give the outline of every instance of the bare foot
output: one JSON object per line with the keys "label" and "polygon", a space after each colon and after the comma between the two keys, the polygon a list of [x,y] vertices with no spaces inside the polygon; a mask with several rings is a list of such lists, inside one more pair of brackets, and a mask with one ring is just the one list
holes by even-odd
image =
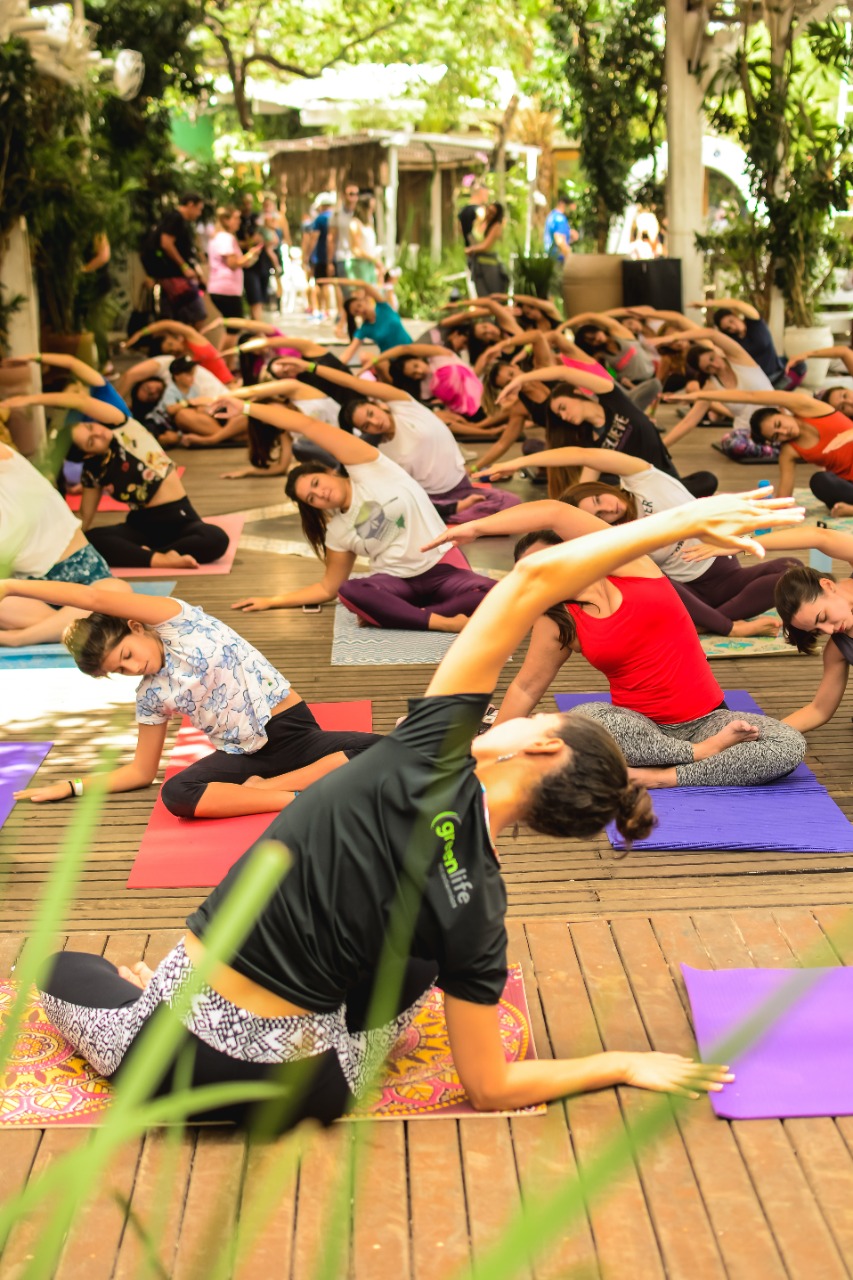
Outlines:
{"label": "bare foot", "polygon": [[842,502],[838,502],[833,505],[830,513],[833,518],[840,518],[853,516],[853,505]]}
{"label": "bare foot", "polygon": [[461,614],[450,617],[445,617],[432,612],[429,618],[429,630],[450,633],[458,633],[462,631],[467,624],[469,620],[468,616]]}
{"label": "bare foot", "polygon": [[469,509],[476,504],[486,500],[487,495],[481,492],[472,494],[458,502],[456,510],[457,514]]}
{"label": "bare foot", "polygon": [[146,988],[153,976],[153,972],[144,962],[140,961],[130,967],[122,965],[118,967],[119,976],[143,990]]}
{"label": "bare foot", "polygon": [[760,734],[759,727],[745,720],[733,720],[726,725],[718,733],[694,746],[694,761],[710,757],[721,752],[726,749],[743,742],[756,740]]}
{"label": "bare foot", "polygon": [[647,768],[628,768],[629,779],[648,789],[668,788],[677,786],[677,775],[675,767]]}
{"label": "bare foot", "polygon": [[151,552],[151,568],[199,568],[199,561],[193,556],[182,556],[181,552]]}
{"label": "bare foot", "polygon": [[763,636],[778,637],[781,627],[781,619],[765,616],[759,616],[754,618],[734,621],[730,635],[734,637]]}

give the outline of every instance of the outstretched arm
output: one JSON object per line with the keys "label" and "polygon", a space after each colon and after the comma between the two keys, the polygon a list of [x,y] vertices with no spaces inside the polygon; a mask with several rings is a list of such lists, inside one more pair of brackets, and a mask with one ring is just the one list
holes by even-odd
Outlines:
{"label": "outstretched arm", "polygon": [[613,390],[614,384],[611,378],[594,372],[591,366],[589,372],[559,364],[536,369],[519,375],[503,388],[497,398],[499,404],[516,394],[520,386],[533,381],[550,381],[565,382],[598,395],[604,395]]}
{"label": "outstretched arm", "polygon": [[366,281],[354,278],[332,277],[317,278],[316,284],[329,284],[357,288],[364,291],[377,302],[387,302],[387,297],[382,289]]}
{"label": "outstretched arm", "polygon": [[339,589],[350,576],[356,558],[353,553],[327,550],[325,556],[325,573],[319,582],[280,595],[267,597],[256,596],[241,599],[233,604],[231,608],[245,612],[264,611],[277,608],[292,608],[307,605],[328,603],[336,600]]}
{"label": "outstretched arm", "polygon": [[690,305],[695,308],[709,310],[727,309],[742,315],[748,319],[755,320],[761,319],[759,311],[750,303],[731,298],[718,298]]}
{"label": "outstretched arm", "polygon": [[76,357],[62,353],[44,352],[14,357],[6,363],[12,367],[29,363],[36,363],[52,367],[65,369],[78,381],[90,386],[105,386],[105,379],[96,369]]}
{"label": "outstretched arm", "polygon": [[447,348],[436,344],[424,343],[400,344],[384,351],[370,362],[372,366],[399,358],[417,357],[426,358],[438,356],[445,357],[453,357],[453,353],[449,352]]}
{"label": "outstretched arm", "polygon": [[802,391],[752,390],[743,389],[733,390],[722,388],[705,388],[696,390],[667,394],[664,398],[666,402],[705,402],[718,401],[724,403],[742,403],[765,407],[779,407],[794,415],[813,417],[827,416],[833,412],[832,407]]}
{"label": "outstretched arm", "polygon": [[144,595],[140,593],[110,590],[91,586],[43,580],[8,579],[0,581],[0,600],[9,596],[33,599],[59,607],[69,606],[90,613],[100,613],[127,620],[134,620],[154,627],[177,616],[181,610],[181,604],[170,598]]}
{"label": "outstretched arm", "polygon": [[574,329],[584,324],[590,324],[598,326],[618,338],[630,341],[636,341],[635,335],[615,318],[612,314],[606,313],[584,312],[574,316],[565,322],[563,327]]}
{"label": "outstretched arm", "polygon": [[853,351],[850,347],[839,345],[803,352],[787,360],[787,369],[803,360],[814,358],[838,359],[843,362],[849,375],[853,375]]}
{"label": "outstretched arm", "polygon": [[839,708],[849,680],[850,666],[837,645],[830,641],[825,646],[823,652],[823,674],[816,693],[810,702],[784,718],[783,722],[803,733],[813,730],[828,722]]}
{"label": "outstretched arm", "polygon": [[[161,757],[168,727],[168,720],[160,724],[139,724],[137,744],[132,761],[113,770],[103,779],[97,779],[97,785],[105,786],[108,793],[120,793],[148,786],[155,780]],[[37,803],[70,799],[77,794],[70,782],[65,780],[46,786],[30,787],[15,793],[15,798],[21,800],[28,799]],[[84,792],[90,788],[92,781],[80,780]]]}
{"label": "outstretched arm", "polygon": [[[534,465],[538,467],[579,467],[593,471],[596,475],[602,473],[630,476],[654,470],[651,463],[618,451],[576,447],[563,447],[539,452],[529,457],[522,457],[502,461],[487,469],[489,474],[509,474],[517,470]],[[479,473],[485,479],[486,473],[482,467]]]}
{"label": "outstretched arm", "polygon": [[280,430],[299,433],[328,452],[345,466],[374,461],[379,457],[379,451],[364,440],[329,424],[280,405],[262,405],[252,402],[245,406],[246,417],[264,422]]}
{"label": "outstretched arm", "polygon": [[86,418],[111,426],[119,426],[127,421],[127,415],[113,405],[83,394],[71,392],[43,393],[10,397],[0,402],[6,409],[23,408],[35,405],[53,406],[81,412]]}
{"label": "outstretched arm", "polygon": [[127,339],[125,346],[129,347],[135,344],[140,337],[151,336],[161,333],[173,333],[198,342],[199,331],[184,323],[172,320],[159,320],[145,326]]}
{"label": "outstretched arm", "polygon": [[[297,379],[290,378],[269,381],[253,384],[229,391],[227,400],[247,400],[279,396],[287,398],[314,399],[325,399],[321,392]],[[195,403],[204,403],[207,398],[203,397]]]}
{"label": "outstretched arm", "polygon": [[293,360],[292,364],[295,369],[313,373],[322,379],[357,392],[365,396],[388,401],[411,401],[412,397],[395,387],[388,384],[373,382],[367,382],[335,368],[310,362]]}
{"label": "outstretched arm", "polygon": [[[750,548],[763,553],[751,539],[742,537],[767,523],[794,524],[802,522],[804,510],[793,508],[791,498],[758,500],[758,490],[751,494],[723,495],[686,504],[625,525],[606,528],[522,559],[507,577],[488,594],[441,663],[428,688],[427,695],[447,695],[465,692],[492,692],[503,665],[523,639],[535,620],[553,604],[577,597],[594,582],[658,548],[694,536],[736,551]],[[513,515],[514,509],[500,515]]]}

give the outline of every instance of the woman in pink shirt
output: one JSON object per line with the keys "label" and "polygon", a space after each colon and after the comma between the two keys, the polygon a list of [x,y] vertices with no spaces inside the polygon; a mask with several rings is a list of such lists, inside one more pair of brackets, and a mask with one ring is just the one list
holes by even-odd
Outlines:
{"label": "woman in pink shirt", "polygon": [[252,246],[245,254],[241,249],[236,236],[241,216],[240,211],[232,206],[219,207],[216,213],[217,229],[208,246],[209,273],[208,286],[210,299],[224,317],[241,318],[243,314],[243,267],[256,262],[264,246],[260,244]]}

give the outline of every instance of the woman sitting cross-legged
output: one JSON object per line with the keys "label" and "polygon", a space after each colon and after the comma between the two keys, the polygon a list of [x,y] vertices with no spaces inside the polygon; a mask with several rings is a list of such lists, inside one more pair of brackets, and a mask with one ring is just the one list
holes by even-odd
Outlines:
{"label": "woman sitting cross-legged", "polygon": [[[694,541],[659,549],[652,557],[676,589],[697,629],[725,636],[777,635],[781,624],[773,618],[759,616],[773,608],[775,583],[798,560],[765,560],[751,567],[741,567],[735,556],[717,556],[695,561],[688,556],[698,545]],[[694,500],[681,481],[661,472],[647,462],[624,453],[590,449],[567,448],[550,450],[535,455],[538,467],[582,468],[581,481],[565,490],[560,500],[615,526]],[[525,458],[498,462],[487,474],[507,475],[524,465]],[[619,488],[596,479],[603,471],[619,477]]]}
{"label": "woman sitting cross-legged", "polygon": [[[492,512],[516,505],[521,501],[517,495],[496,490],[475,489],[458,446],[448,427],[429,410],[404,391],[380,382],[369,384],[369,392],[363,381],[329,367],[293,360],[292,367],[318,373],[324,382],[360,392],[359,398],[354,398],[341,408],[339,419],[341,426],[348,430],[357,429],[387,457],[394,461],[408,473],[438,506],[476,498],[478,512]],[[457,523],[470,518],[472,503],[453,516],[450,523]]]}
{"label": "woman sitting cross-legged", "polygon": [[[84,456],[80,516],[90,542],[110,566],[125,568],[194,568],[221,558],[228,546],[228,537],[220,527],[203,521],[191,504],[174,463],[147,430],[112,404],[70,392],[26,397],[29,403],[47,403],[78,411],[84,419],[71,429],[71,440]],[[131,508],[126,521],[114,525],[91,528],[101,495],[105,491]]]}
{"label": "woman sitting cross-legged", "polygon": [[[369,443],[334,427],[279,406],[251,404],[246,407],[249,418],[306,436],[346,468],[346,475],[339,475],[320,463],[301,464],[289,472],[284,491],[297,503],[305,537],[326,567],[321,581],[278,596],[244,598],[233,607],[249,611],[326,603],[338,599],[364,622],[379,627],[459,632],[495,581],[472,572],[461,553],[447,547],[424,552],[420,548],[443,528],[442,520],[424,492],[408,474]],[[350,579],[358,554],[370,560],[369,576]]]}
{"label": "woman sitting cross-legged", "polygon": [[[166,808],[176,816],[214,818],[278,811],[291,802],[294,794],[379,740],[377,734],[322,731],[302,698],[260,652],[220,620],[180,600],[57,583],[0,581],[0,601],[13,596],[92,612],[67,628],[63,639],[80,669],[90,676],[121,674],[142,677],[136,691],[137,745],[133,760],[107,774],[107,791],[122,792],[149,786],[157,776],[170,718],[183,715],[207,736],[215,751],[182,770],[163,785],[161,795]],[[82,793],[87,784],[77,779],[17,792],[15,798],[42,801],[66,800]]]}
{"label": "woman sitting cross-legged", "polygon": [[[740,496],[697,503],[529,557],[496,585],[399,727],[363,757],[313,786],[277,817],[263,837],[287,846],[292,863],[227,964],[219,964],[184,1016],[194,1084],[267,1081],[281,1089],[277,1103],[236,1103],[205,1118],[231,1119],[270,1135],[311,1116],[327,1124],[352,1107],[436,980],[443,990],[450,1047],[462,1085],[477,1110],[504,1110],[622,1083],[695,1097],[732,1079],[727,1067],[701,1064],[673,1054],[612,1051],[578,1059],[506,1062],[497,1010],[507,977],[506,893],[494,844],[518,821],[555,838],[590,837],[613,819],[629,841],[646,836],[654,823],[648,794],[629,779],[624,759],[609,735],[586,716],[550,714],[509,722],[476,737],[500,670],[542,612],[564,599],[577,599],[631,558],[682,538],[699,536],[736,551],[739,537],[766,519],[766,506]],[[144,1027],[161,1002],[171,1002],[204,955],[212,918],[229,911],[242,886],[250,850],[188,920],[188,934],[156,968],[117,969],[101,956],[65,951],[54,957],[41,987],[48,1016],[86,1059],[122,1087],[122,1067],[145,1052]],[[177,1087],[184,1043],[151,1091],[166,1095]],[[385,953],[396,959],[393,970],[382,974]],[[373,996],[386,992],[378,1010]]]}
{"label": "woman sitting cross-legged", "polygon": [[[534,624],[526,657],[501,706],[498,722],[531,712],[571,654],[578,651],[609,680],[613,705],[589,703],[578,709],[603,724],[621,745],[635,780],[648,787],[697,786],[745,786],[769,782],[794,770],[805,756],[805,742],[800,733],[766,716],[731,713],[702,649],[692,621],[674,589],[651,558],[644,556],[589,584],[582,594],[568,598]],[[605,527],[599,519],[558,501],[544,500],[445,531],[445,538],[461,546],[484,534],[528,534],[516,551],[517,556]],[[673,516],[690,511],[697,504],[689,503],[665,513]],[[612,530],[646,525],[646,519]]]}

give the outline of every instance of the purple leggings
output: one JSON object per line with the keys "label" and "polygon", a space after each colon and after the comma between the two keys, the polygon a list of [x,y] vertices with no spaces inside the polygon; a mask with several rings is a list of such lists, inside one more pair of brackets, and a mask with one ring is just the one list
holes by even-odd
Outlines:
{"label": "purple leggings", "polygon": [[793,559],[766,560],[748,568],[741,567],[733,557],[718,557],[702,576],[689,583],[672,582],[695,625],[715,634],[728,635],[732,629],[732,622],[756,616],[773,607],[775,582],[789,568],[801,562]]}
{"label": "purple leggings", "polygon": [[452,552],[425,573],[408,578],[400,578],[384,573],[372,574],[363,578],[347,580],[338,591],[341,603],[370,625],[386,628],[428,631],[431,613],[446,617],[462,614],[470,617],[486,594],[496,584],[493,580],[478,574],[468,567],[459,553]]}
{"label": "purple leggings", "polygon": [[473,494],[483,495],[482,501],[472,505],[460,513],[453,514],[446,522],[451,526],[490,515],[518,504],[522,501],[517,495],[497,488],[476,486],[467,477],[446,494],[430,495],[432,503],[445,505],[463,500]]}

